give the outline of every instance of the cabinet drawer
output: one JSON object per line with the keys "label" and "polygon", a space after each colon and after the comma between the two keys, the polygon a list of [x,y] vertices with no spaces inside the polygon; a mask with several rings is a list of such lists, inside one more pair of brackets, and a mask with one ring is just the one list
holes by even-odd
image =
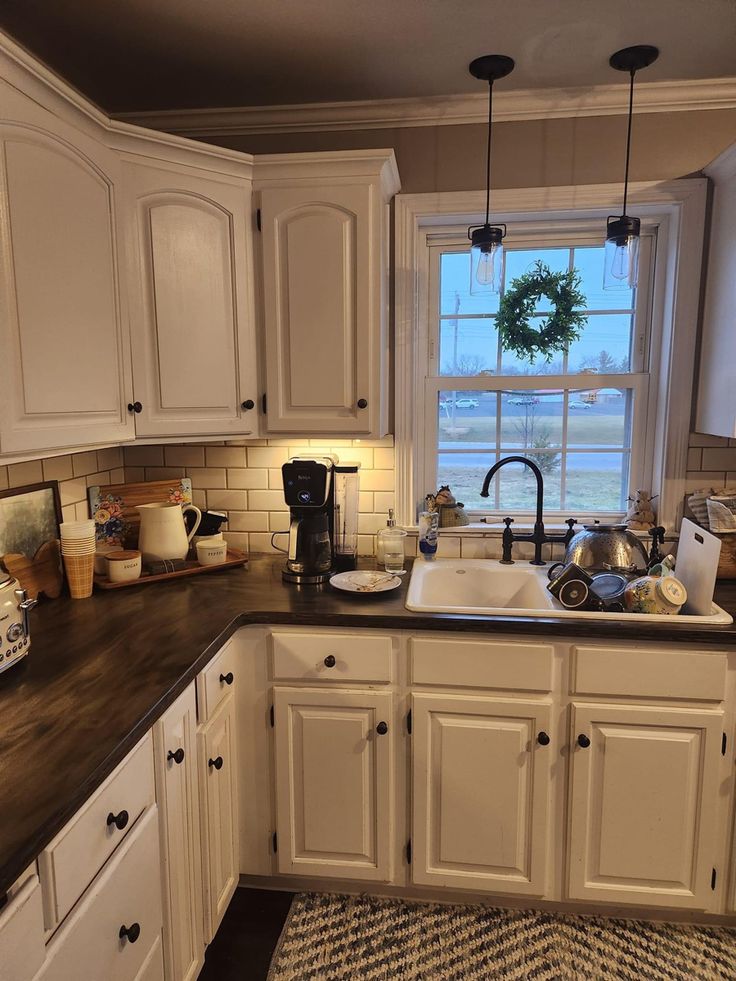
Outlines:
{"label": "cabinet drawer", "polygon": [[40,884],[38,877],[32,873],[16,890],[11,890],[7,903],[0,913],[0,981],[29,981],[42,964],[45,956],[43,915]]}
{"label": "cabinet drawer", "polygon": [[[161,933],[162,921],[157,809],[154,805],[147,812],[108,865],[95,881],[63,927],[49,945],[46,965],[36,981],[136,981]],[[136,923],[140,931],[135,942],[120,936],[121,928],[135,929]]]}
{"label": "cabinet drawer", "polygon": [[637,650],[617,648],[581,647],[573,648],[571,692],[577,694],[648,697],[713,701],[724,699],[728,656],[724,653],[693,652],[674,650]]}
{"label": "cabinet drawer", "polygon": [[[139,816],[155,800],[151,733],[149,733],[130,754],[39,856],[40,875],[44,890],[44,911],[47,930],[52,930],[61,922],[108,858],[128,834]],[[113,822],[112,817],[117,817],[120,828]]]}
{"label": "cabinet drawer", "polygon": [[198,719],[200,723],[206,721],[212,717],[220,703],[233,689],[237,672],[236,657],[237,648],[233,642],[229,641],[202,672],[197,676],[197,703]]}
{"label": "cabinet drawer", "polygon": [[456,640],[448,636],[447,638],[412,638],[410,642],[412,683],[419,684],[492,689],[549,692],[552,688],[553,662],[553,649],[550,645],[476,640]]}
{"label": "cabinet drawer", "polygon": [[392,679],[392,641],[389,636],[273,632],[272,639],[274,680],[317,680],[322,683],[351,681],[390,683]]}

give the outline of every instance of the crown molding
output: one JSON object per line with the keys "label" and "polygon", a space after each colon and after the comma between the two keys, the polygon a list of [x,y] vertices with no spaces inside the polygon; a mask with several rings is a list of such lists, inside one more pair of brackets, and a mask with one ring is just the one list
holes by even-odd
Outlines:
{"label": "crown molding", "polygon": [[[158,111],[118,114],[115,118],[151,128],[198,137],[230,136],[296,132],[357,130],[485,123],[487,116],[487,96],[485,92],[420,98],[203,109]],[[496,122],[624,114],[628,111],[628,84],[611,84],[592,87],[533,89],[499,92],[494,95],[494,118]],[[736,77],[679,81],[639,82],[636,89],[635,113],[651,113],[736,108]]]}

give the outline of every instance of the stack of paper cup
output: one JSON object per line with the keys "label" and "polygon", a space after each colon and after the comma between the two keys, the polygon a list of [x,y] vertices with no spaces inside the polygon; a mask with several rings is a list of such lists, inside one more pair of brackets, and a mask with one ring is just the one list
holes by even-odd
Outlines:
{"label": "stack of paper cup", "polygon": [[92,595],[96,543],[94,520],[71,521],[60,524],[61,550],[71,598],[86,598]]}

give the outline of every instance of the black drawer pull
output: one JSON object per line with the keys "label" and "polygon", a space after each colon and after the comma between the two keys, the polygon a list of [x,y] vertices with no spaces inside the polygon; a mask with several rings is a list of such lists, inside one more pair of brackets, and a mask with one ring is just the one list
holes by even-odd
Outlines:
{"label": "black drawer pull", "polygon": [[385,735],[388,731],[388,726],[386,722],[380,721],[376,727],[376,732],[380,735]]}
{"label": "black drawer pull", "polygon": [[137,414],[141,413],[143,407],[139,400],[134,402],[130,403],[129,402],[127,407],[129,412],[133,412]]}
{"label": "black drawer pull", "polygon": [[591,742],[588,736],[584,734],[580,734],[577,738],[577,742],[580,747],[585,749],[590,746]]}
{"label": "black drawer pull", "polygon": [[539,745],[545,746],[549,745],[550,741],[549,735],[545,731],[540,731],[537,737],[537,741]]}
{"label": "black drawer pull", "polygon": [[335,667],[336,663],[336,659],[334,655],[330,654],[324,658],[324,664],[327,668],[331,668]]}
{"label": "black drawer pull", "polygon": [[367,407],[368,403],[366,399],[362,398],[360,398],[357,402],[357,407],[360,409],[364,409]]}
{"label": "black drawer pull", "polygon": [[226,675],[220,674],[219,679],[220,682],[231,686],[234,680],[234,676],[232,672],[228,672]]}
{"label": "black drawer pull", "polygon": [[140,937],[141,929],[140,925],[136,921],[129,927],[121,926],[119,932],[119,939],[122,940],[127,939],[132,944],[136,942]]}
{"label": "black drawer pull", "polygon": [[175,751],[168,751],[167,756],[167,761],[173,761],[177,764],[181,764],[185,757],[185,753],[184,749],[180,747]]}
{"label": "black drawer pull", "polygon": [[222,767],[224,762],[222,756],[219,756],[214,759],[210,758],[208,761],[208,765],[211,769],[213,767],[219,771]]}
{"label": "black drawer pull", "polygon": [[246,411],[252,410],[255,405],[254,400],[248,399],[241,403],[241,408]]}
{"label": "black drawer pull", "polygon": [[124,830],[129,821],[129,815],[127,811],[123,809],[116,815],[111,812],[108,814],[106,822],[108,827],[114,825],[119,830]]}

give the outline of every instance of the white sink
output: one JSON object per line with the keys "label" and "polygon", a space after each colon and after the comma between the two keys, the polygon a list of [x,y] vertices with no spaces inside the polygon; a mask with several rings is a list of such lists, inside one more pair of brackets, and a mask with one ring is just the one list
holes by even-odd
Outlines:
{"label": "white sink", "polygon": [[649,614],[584,612],[565,609],[546,589],[548,567],[535,567],[521,561],[509,566],[495,560],[477,559],[436,559],[429,561],[419,558],[413,564],[405,607],[415,612],[431,612],[464,615],[493,615],[539,617],[551,616],[567,618],[621,621],[631,619],[641,622],[659,622],[671,626],[677,624],[730,624],[734,619],[714,603],[709,616],[679,615],[671,618]]}

